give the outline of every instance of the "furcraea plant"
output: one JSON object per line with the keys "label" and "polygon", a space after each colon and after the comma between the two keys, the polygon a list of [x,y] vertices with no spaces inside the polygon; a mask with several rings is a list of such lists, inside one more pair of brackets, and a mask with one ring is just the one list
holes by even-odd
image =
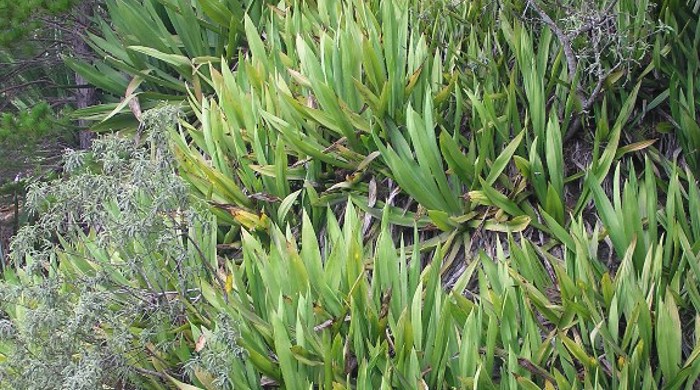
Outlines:
{"label": "furcraea plant", "polygon": [[[299,236],[272,225],[268,242],[244,231],[241,255],[226,261],[227,282],[222,290],[215,282],[202,284],[202,295],[222,320],[191,327],[201,349],[187,365],[197,389],[213,390],[238,388],[329,389],[459,389],[468,388],[491,389],[562,389],[693,388],[700,376],[700,347],[697,314],[700,304],[696,286],[700,275],[692,260],[700,244],[700,212],[686,210],[699,204],[700,194],[692,176],[690,185],[681,184],[677,175],[672,176],[669,197],[662,212],[649,207],[656,204],[653,171],[647,168],[644,181],[633,179],[619,184],[612,200],[607,199],[598,186],[593,189],[604,223],[590,232],[580,219],[558,237],[568,244],[566,254],[556,258],[519,234],[496,244],[496,257],[481,251],[451,287],[441,288],[440,270],[445,250],[438,246],[430,263],[423,268],[419,248],[393,242],[386,210],[378,240],[364,242],[361,216],[350,203],[341,222],[329,212],[325,232],[318,234],[305,214]],[[607,234],[621,252],[622,262],[611,266],[598,256],[600,234]],[[236,342],[222,349],[222,336],[231,323],[235,324]],[[619,204],[618,198],[635,200]],[[639,207],[653,214],[635,212]]]}
{"label": "furcraea plant", "polygon": [[[692,388],[700,377],[700,272],[696,262],[700,245],[700,195],[693,168],[683,169],[683,159],[696,151],[688,141],[673,162],[653,147],[654,139],[632,139],[639,124],[671,107],[669,118],[693,138],[698,98],[691,58],[685,87],[670,92],[656,71],[672,74],[696,35],[692,23],[664,21],[680,33],[682,44],[666,42],[666,34],[649,35],[657,19],[647,3],[628,0],[590,2],[593,20],[573,8],[545,6],[545,0],[510,2],[391,0],[281,2],[249,17],[213,0],[156,0],[136,2],[109,1],[113,20],[93,42],[105,59],[93,67],[70,62],[115,98],[112,104],[81,111],[101,120],[100,127],[142,124],[146,131],[134,140],[111,137],[97,142],[91,153],[71,153],[66,162],[67,178],[50,186],[35,186],[28,200],[39,212],[38,224],[24,230],[15,243],[15,269],[6,275],[3,384],[13,388],[49,387],[96,388],[111,381],[122,387],[198,389],[257,388],[561,388]],[[647,59],[626,63],[628,74],[608,73],[629,49],[596,58],[576,36],[597,33],[599,47],[616,48],[604,33],[631,29]],[[568,151],[565,136],[585,100],[591,100],[592,140],[577,137],[586,159]],[[171,107],[139,113],[161,100],[188,100],[183,118]],[[163,144],[172,140],[180,183]],[[215,217],[209,217],[190,196],[204,198]],[[586,99],[600,82],[600,99]],[[563,53],[567,38],[576,57]],[[250,0],[250,10],[267,2]],[[561,0],[557,4],[583,4],[576,0]]]}

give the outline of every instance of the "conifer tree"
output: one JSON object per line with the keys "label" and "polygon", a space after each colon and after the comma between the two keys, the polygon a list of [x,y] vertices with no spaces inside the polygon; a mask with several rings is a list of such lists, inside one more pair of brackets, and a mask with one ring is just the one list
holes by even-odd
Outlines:
{"label": "conifer tree", "polygon": [[[90,137],[85,123],[73,121],[68,116],[73,109],[86,107],[96,103],[95,90],[65,65],[62,59],[66,56],[76,56],[89,61],[91,52],[83,38],[92,23],[91,16],[99,6],[99,1],[53,0],[30,0],[24,1],[0,0],[0,91],[0,209],[15,204],[17,194],[22,192],[26,177],[39,176],[55,170],[63,149],[70,147],[87,146]],[[17,217],[8,219],[12,225],[17,225]]]}

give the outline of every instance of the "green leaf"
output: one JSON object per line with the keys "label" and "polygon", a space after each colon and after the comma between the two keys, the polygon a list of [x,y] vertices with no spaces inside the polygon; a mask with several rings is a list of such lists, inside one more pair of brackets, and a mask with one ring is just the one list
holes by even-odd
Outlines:
{"label": "green leaf", "polygon": [[656,332],[656,343],[660,366],[665,378],[674,378],[681,368],[682,344],[682,337],[680,317],[673,295],[667,288],[664,300],[658,302]]}
{"label": "green leaf", "polygon": [[149,47],[139,46],[129,46],[128,49],[145,54],[149,56],[160,60],[174,66],[182,69],[186,69],[191,68],[192,64],[190,60],[187,57],[180,55],[163,53],[155,49]]}
{"label": "green leaf", "polygon": [[103,90],[110,92],[119,96],[123,96],[128,85],[127,81],[121,78],[106,78],[103,73],[93,66],[83,63],[71,58],[64,58],[64,63],[87,80],[90,84],[94,85]]}
{"label": "green leaf", "polygon": [[485,181],[488,185],[492,185],[503,171],[511,160],[514,154],[521,142],[524,136],[525,132],[523,131],[515,137],[503,150],[499,156],[495,160],[487,177]]}
{"label": "green leaf", "polygon": [[297,190],[284,198],[280,204],[278,211],[278,221],[285,221],[289,212],[293,206],[302,190]]}
{"label": "green leaf", "polygon": [[484,194],[493,205],[501,209],[507,213],[513,216],[518,216],[526,214],[517,204],[507,197],[500,192],[494,189],[487,183],[484,180],[480,179],[482,190]]}
{"label": "green leaf", "polygon": [[[564,183],[564,160],[562,146],[562,137],[558,122],[555,112],[550,112],[550,117],[547,127],[545,147],[545,154],[548,171],[548,176],[551,183],[551,187],[559,199],[563,199]],[[560,217],[557,213],[550,213],[556,218]],[[563,221],[563,214],[558,220]]]}
{"label": "green leaf", "polygon": [[589,175],[586,179],[589,189],[592,191],[598,214],[603,222],[616,250],[618,256],[622,257],[625,253],[629,244],[625,235],[625,229],[618,217],[616,212],[597,180]]}

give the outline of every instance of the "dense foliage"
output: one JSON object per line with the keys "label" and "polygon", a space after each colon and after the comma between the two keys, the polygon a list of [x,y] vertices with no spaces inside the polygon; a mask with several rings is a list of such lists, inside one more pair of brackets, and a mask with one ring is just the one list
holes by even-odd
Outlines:
{"label": "dense foliage", "polygon": [[98,22],[101,32],[88,38],[100,61],[68,60],[67,64],[102,91],[104,103],[77,111],[100,129],[119,131],[96,142],[89,153],[68,152],[61,180],[33,187],[26,201],[38,220],[16,236],[3,284],[0,383],[9,388],[154,388],[202,389],[255,388],[510,388],[695,388],[700,382],[700,164],[700,30],[698,1],[471,1],[371,0],[272,2],[252,0],[114,0],[104,2],[109,19]]}
{"label": "dense foliage", "polygon": [[[201,240],[214,228],[207,213],[190,200],[186,187],[174,172],[170,155],[165,148],[163,123],[172,125],[176,112],[167,108],[149,113],[159,125],[147,129],[148,148],[136,147],[132,140],[114,136],[96,141],[90,151],[71,152],[65,156],[65,167],[68,177],[62,180],[34,184],[27,196],[27,206],[41,215],[36,224],[24,227],[13,241],[15,267],[6,270],[2,296],[6,317],[3,321],[2,352],[7,358],[0,371],[0,383],[7,389],[97,389],[103,384],[112,386],[121,382],[130,383],[142,389],[149,381],[138,376],[155,371],[154,364],[144,360],[150,355],[173,353],[179,350],[180,336],[171,330],[182,326],[187,306],[196,301],[198,281],[210,271],[203,266],[201,255],[208,259],[212,252],[203,253],[198,245],[207,246],[207,239]],[[54,249],[54,243],[60,243],[60,249]],[[188,240],[196,235],[197,243]]]}
{"label": "dense foliage", "polygon": [[[73,8],[78,2],[68,0],[54,1],[35,0],[18,2],[2,0],[0,4],[0,228],[0,259],[5,255],[6,237],[5,230],[10,229],[13,222],[7,223],[6,219],[25,219],[26,215],[6,218],[4,207],[22,196],[28,182],[51,176],[58,168],[57,163],[64,148],[78,143],[76,123],[69,116],[80,100],[77,95],[84,89],[72,87],[82,83],[75,79],[75,74],[63,62],[63,56],[79,56],[85,60],[86,56],[80,49],[85,46],[81,36],[89,26],[89,20]],[[85,1],[80,4],[98,4],[91,1]],[[19,183],[14,182],[19,176]]]}
{"label": "dense foliage", "polygon": [[41,21],[36,18],[37,13],[44,13],[46,17],[66,12],[76,2],[69,0],[33,0],[20,2],[4,0],[0,2],[0,10],[4,16],[0,20],[0,46],[6,46],[14,44],[41,25]]}

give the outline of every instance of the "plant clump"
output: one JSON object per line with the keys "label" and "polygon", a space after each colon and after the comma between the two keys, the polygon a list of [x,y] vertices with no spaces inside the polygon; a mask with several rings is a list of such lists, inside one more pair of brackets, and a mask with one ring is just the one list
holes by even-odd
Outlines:
{"label": "plant clump", "polygon": [[172,159],[159,130],[177,123],[169,107],[149,113],[153,118],[145,129],[145,145],[116,135],[97,139],[89,151],[70,151],[65,154],[64,177],[50,182],[37,183],[29,189],[26,206],[37,215],[36,222],[21,229],[12,243],[14,268],[6,271],[1,293],[5,316],[2,323],[3,337],[0,345],[6,360],[0,366],[0,382],[4,387],[30,389],[95,389],[103,385],[119,383],[137,385],[143,372],[156,372],[148,358],[177,348],[180,338],[170,332],[182,324],[190,304],[199,300],[196,280],[207,272],[197,246],[202,244],[201,240],[191,240],[191,234],[204,234],[213,228],[207,212],[190,197],[186,186],[176,174]]}
{"label": "plant clump", "polygon": [[27,372],[40,373],[38,384],[76,388],[96,386],[148,389],[444,389],[695,388],[700,382],[700,188],[697,181],[700,97],[698,1],[572,0],[524,1],[323,0],[295,2],[239,1],[122,0],[105,3],[110,20],[86,39],[102,58],[92,63],[70,58],[66,63],[103,91],[104,104],[76,111],[85,120],[95,120],[94,130],[115,133],[96,140],[90,152],[68,152],[61,181],[32,185],[26,203],[38,222],[23,229],[13,242],[13,261],[4,272],[0,353],[0,385],[28,387]]}

